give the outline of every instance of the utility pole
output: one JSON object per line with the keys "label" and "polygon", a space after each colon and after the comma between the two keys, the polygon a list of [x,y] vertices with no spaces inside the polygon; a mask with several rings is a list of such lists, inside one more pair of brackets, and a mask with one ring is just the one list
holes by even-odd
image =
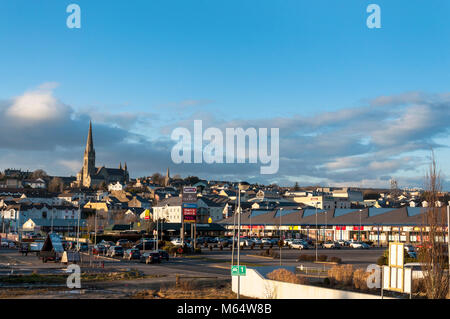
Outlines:
{"label": "utility pole", "polygon": [[95,225],[94,234],[94,245],[96,245],[97,228],[97,210],[95,210],[94,221],[94,227]]}
{"label": "utility pole", "polygon": [[317,244],[318,238],[318,224],[317,217],[318,219],[317,214],[317,203],[318,205],[317,201],[315,204],[316,210],[315,216],[316,220],[316,224],[315,241],[315,245],[316,259],[316,263],[318,260],[318,248]]}
{"label": "utility pole", "polygon": [[[239,183],[238,188],[239,193],[238,196],[239,207],[238,210],[238,243],[237,264],[239,270],[240,268],[240,233],[241,211],[241,207],[240,196],[241,190],[247,190],[249,187],[249,185],[250,184],[242,182],[244,183]],[[240,295],[240,276],[238,276],[238,286],[237,299],[239,299]]]}
{"label": "utility pole", "polygon": [[[240,223],[241,219],[240,200],[240,188],[238,185],[238,193],[239,191],[238,198],[238,227],[237,246],[237,262],[238,270],[240,267]],[[237,299],[239,299],[240,295],[240,276],[238,276],[238,286]]]}
{"label": "utility pole", "polygon": [[79,207],[78,213],[78,217],[77,234],[77,250],[79,250],[79,241],[80,225],[80,220],[81,210],[81,206],[79,202],[78,209]]}
{"label": "utility pole", "polygon": [[[447,238],[448,248],[448,252],[449,274],[450,276],[450,221],[450,201],[448,201],[447,212]],[[450,283],[448,285],[448,289],[449,289],[448,293],[450,296]],[[450,279],[448,280],[450,281]]]}
{"label": "utility pole", "polygon": [[280,208],[280,246],[279,244],[280,254],[279,252],[280,256],[280,267],[282,264],[282,246],[281,239],[282,241],[281,232],[281,221],[283,208]]}
{"label": "utility pole", "polygon": [[362,210],[360,208],[359,213],[360,220],[359,233],[359,241],[362,241],[361,236],[361,214]]}

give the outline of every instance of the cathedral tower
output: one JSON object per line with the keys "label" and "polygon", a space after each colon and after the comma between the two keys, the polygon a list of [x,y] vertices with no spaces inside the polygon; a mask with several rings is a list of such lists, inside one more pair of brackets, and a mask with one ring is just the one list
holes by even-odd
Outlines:
{"label": "cathedral tower", "polygon": [[83,163],[83,171],[82,169],[83,177],[83,184],[87,187],[86,183],[89,183],[90,175],[94,175],[96,170],[95,165],[95,152],[93,144],[92,130],[92,126],[91,121],[89,125],[89,130],[87,140]]}

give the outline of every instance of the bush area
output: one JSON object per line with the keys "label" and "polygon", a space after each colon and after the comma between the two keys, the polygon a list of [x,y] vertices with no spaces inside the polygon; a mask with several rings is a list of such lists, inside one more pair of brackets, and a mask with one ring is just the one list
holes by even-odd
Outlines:
{"label": "bush area", "polygon": [[274,259],[279,258],[279,253],[278,253],[272,249],[271,248],[264,250],[258,254],[261,256],[267,257],[271,257],[274,258]]}
{"label": "bush area", "polygon": [[[379,266],[388,265],[388,262],[389,250],[385,250],[382,256],[381,256],[377,259],[377,263]],[[405,251],[404,256],[404,263],[411,263],[418,262],[418,259],[409,257]]]}
{"label": "bush area", "polygon": [[[317,259],[318,261],[323,262],[332,262],[334,263],[341,264],[342,262],[341,258],[333,256],[334,257],[330,257],[326,255],[319,255]],[[312,262],[316,261],[315,255],[301,254],[297,259],[298,263],[299,262],[303,261]]]}
{"label": "bush area", "polygon": [[304,278],[301,279],[291,272],[286,269],[281,268],[273,271],[267,275],[267,278],[273,280],[297,284],[305,284],[307,280]]}

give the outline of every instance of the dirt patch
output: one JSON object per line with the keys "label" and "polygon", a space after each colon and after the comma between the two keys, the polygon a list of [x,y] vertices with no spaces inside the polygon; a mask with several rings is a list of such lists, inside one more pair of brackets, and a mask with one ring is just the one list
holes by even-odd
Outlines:
{"label": "dirt patch", "polygon": [[138,299],[236,299],[237,297],[231,288],[231,283],[227,282],[215,281],[214,282],[208,281],[182,280],[177,285],[169,287],[163,287],[158,290],[142,290],[131,296],[131,298]]}

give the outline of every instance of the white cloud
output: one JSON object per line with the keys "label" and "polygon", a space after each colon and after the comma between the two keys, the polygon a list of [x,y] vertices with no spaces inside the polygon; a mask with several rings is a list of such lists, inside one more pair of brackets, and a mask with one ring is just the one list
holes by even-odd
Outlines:
{"label": "white cloud", "polygon": [[39,88],[33,91],[26,92],[22,95],[14,99],[12,104],[6,110],[5,114],[13,120],[25,121],[30,123],[58,120],[68,116],[71,111],[70,107],[61,103],[58,99],[54,97],[52,90],[58,85],[52,81],[48,83],[45,83],[39,86]]}

